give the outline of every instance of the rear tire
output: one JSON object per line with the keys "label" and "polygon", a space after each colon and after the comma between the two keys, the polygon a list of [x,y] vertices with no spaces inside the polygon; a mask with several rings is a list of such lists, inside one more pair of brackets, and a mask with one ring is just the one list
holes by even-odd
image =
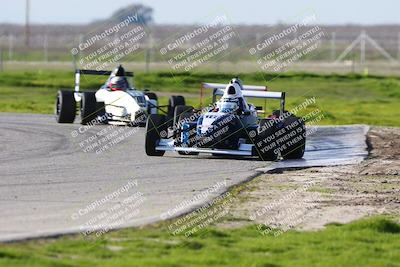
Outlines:
{"label": "rear tire", "polygon": [[149,99],[158,100],[158,98],[156,94],[152,92],[147,92],[143,93],[147,96],[148,96]]}
{"label": "rear tire", "polygon": [[169,98],[168,107],[168,116],[173,119],[174,113],[176,106],[183,105],[185,105],[185,101],[184,97],[179,95],[180,96],[172,96]]}
{"label": "rear tire", "polygon": [[95,92],[84,92],[83,94],[82,92],[81,107],[81,124],[86,125],[92,121],[96,119],[98,113],[97,112],[97,104],[95,94]]}
{"label": "rear tire", "polygon": [[63,91],[59,90],[58,93],[55,107],[55,111],[56,119],[58,123],[73,123],[75,119],[76,113],[76,102],[74,96],[74,92],[72,91]]}
{"label": "rear tire", "polygon": [[163,134],[167,135],[166,119],[164,115],[154,114],[150,114],[148,118],[146,126],[145,147],[146,154],[149,156],[163,156],[165,153],[165,151],[158,151],[155,149],[158,144],[159,140],[162,138],[166,138],[166,136],[161,137]]}
{"label": "rear tire", "polygon": [[281,152],[281,156],[285,159],[299,159],[303,157],[305,151],[306,137],[306,130],[304,122],[301,118],[292,115],[284,120],[284,126],[286,134],[293,134],[293,136],[289,138],[282,144],[280,144],[282,147]]}
{"label": "rear tire", "polygon": [[[195,109],[191,106],[181,105],[179,105],[175,107],[173,121],[173,127],[174,125],[175,129],[178,129],[179,123],[181,121],[181,117],[182,118],[190,117],[193,113],[193,109]],[[184,114],[184,116],[180,116],[183,114]]]}

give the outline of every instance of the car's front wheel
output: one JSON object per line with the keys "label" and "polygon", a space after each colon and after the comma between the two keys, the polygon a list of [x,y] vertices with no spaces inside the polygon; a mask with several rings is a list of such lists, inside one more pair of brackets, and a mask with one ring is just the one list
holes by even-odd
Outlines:
{"label": "car's front wheel", "polygon": [[252,141],[254,143],[255,153],[261,160],[266,161],[274,161],[278,159],[279,153],[279,147],[275,139],[275,134],[277,130],[277,123],[271,119],[261,119],[258,130],[250,133],[249,134]]}
{"label": "car's front wheel", "polygon": [[299,159],[303,157],[305,151],[306,139],[306,129],[304,121],[302,119],[291,114],[289,117],[284,120],[284,124],[283,126],[285,130],[287,137],[281,145],[281,155],[283,159]]}
{"label": "car's front wheel", "polygon": [[156,146],[157,146],[161,138],[166,138],[167,134],[166,120],[164,115],[154,114],[150,114],[147,120],[146,128],[145,143],[145,151],[148,156],[163,156],[165,153],[165,151],[160,151],[156,150]]}
{"label": "car's front wheel", "polygon": [[81,124],[86,125],[96,120],[98,114],[97,109],[97,103],[96,101],[95,92],[83,92],[81,95]]}
{"label": "car's front wheel", "polygon": [[76,102],[74,96],[74,92],[72,91],[64,91],[60,90],[58,92],[55,107],[55,111],[56,119],[58,123],[73,123],[75,119],[76,113]]}

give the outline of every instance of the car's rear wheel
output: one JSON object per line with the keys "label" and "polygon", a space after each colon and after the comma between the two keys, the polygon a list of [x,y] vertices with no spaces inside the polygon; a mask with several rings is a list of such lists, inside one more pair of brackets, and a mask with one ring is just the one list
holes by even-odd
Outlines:
{"label": "car's rear wheel", "polygon": [[[189,118],[193,113],[194,108],[191,106],[181,105],[179,105],[175,107],[173,121],[173,125],[175,129],[179,129],[180,127],[181,119]],[[184,114],[184,116],[180,116],[183,114]]]}
{"label": "car's rear wheel", "polygon": [[56,101],[55,110],[56,119],[58,123],[73,123],[75,119],[76,113],[76,102],[74,96],[74,92],[72,91],[63,91],[59,90],[58,93]]}
{"label": "car's rear wheel", "polygon": [[283,126],[287,137],[284,142],[280,144],[281,148],[281,154],[282,158],[287,159],[299,159],[303,157],[305,151],[306,139],[306,130],[304,121],[300,118],[293,115],[291,115],[283,121]]}
{"label": "car's rear wheel", "polygon": [[147,97],[148,95],[148,98],[154,100],[158,100],[158,98],[156,94],[152,92],[146,92],[144,93]]}
{"label": "car's rear wheel", "polygon": [[147,155],[150,156],[163,156],[165,153],[165,151],[160,151],[156,150],[156,146],[158,145],[160,139],[162,138],[166,138],[167,133],[166,120],[165,116],[164,115],[154,114],[150,114],[147,120],[146,128],[145,145],[145,150]]}
{"label": "car's rear wheel", "polygon": [[144,94],[150,99],[147,102],[147,113],[150,114],[157,114],[158,112],[158,98],[156,94],[152,92],[144,92]]}
{"label": "car's rear wheel", "polygon": [[97,116],[97,104],[95,94],[95,92],[83,92],[81,95],[82,99],[81,100],[81,124],[86,125],[95,120]]}
{"label": "car's rear wheel", "polygon": [[175,110],[176,107],[180,105],[185,105],[185,100],[183,96],[177,95],[179,96],[172,96],[169,98],[167,114],[168,113],[168,118],[172,119],[171,124],[173,123],[173,118]]}

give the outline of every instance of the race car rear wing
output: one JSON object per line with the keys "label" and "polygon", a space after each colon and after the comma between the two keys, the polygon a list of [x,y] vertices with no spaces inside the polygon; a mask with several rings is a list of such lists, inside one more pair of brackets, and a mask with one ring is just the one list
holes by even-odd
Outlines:
{"label": "race car rear wing", "polygon": [[[284,111],[285,107],[285,92],[269,92],[267,86],[246,85],[241,86],[243,89],[242,94],[244,97],[248,97],[268,99],[280,99],[280,107],[281,115]],[[202,106],[203,89],[213,89],[213,103],[217,102],[216,101],[216,96],[222,96],[227,85],[226,84],[210,83],[202,83],[201,88],[201,104]],[[265,106],[264,109],[265,111]]]}
{"label": "race car rear wing", "polygon": [[[207,89],[225,89],[227,85],[228,84],[210,83],[202,83],[202,88]],[[243,90],[247,90],[262,91],[267,91],[267,86],[246,85],[245,85],[243,85]]]}
{"label": "race car rear wing", "polygon": [[[285,97],[285,92],[266,92],[245,90],[241,92],[244,97],[247,97],[262,98],[273,99],[281,99]],[[221,96],[224,94],[224,90],[220,89],[214,89],[214,90],[213,94],[217,96]]]}
{"label": "race car rear wing", "polygon": [[[107,76],[111,75],[112,71],[96,70],[78,69],[76,69],[75,72],[75,92],[79,92],[80,84],[80,78],[81,74],[94,75],[102,75]],[[133,72],[125,72],[125,76],[129,77],[133,77],[134,76]]]}

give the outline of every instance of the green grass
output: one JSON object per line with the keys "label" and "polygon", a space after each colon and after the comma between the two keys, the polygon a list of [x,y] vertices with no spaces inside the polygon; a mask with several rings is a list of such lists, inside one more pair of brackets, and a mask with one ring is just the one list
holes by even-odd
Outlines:
{"label": "green grass", "polygon": [[[318,124],[364,124],[390,126],[400,126],[400,110],[398,106],[400,99],[400,78],[373,76],[366,77],[354,74],[344,75],[321,75],[302,73],[286,73],[279,76],[275,74],[248,73],[239,75],[246,84],[268,85],[271,91],[285,91],[287,95],[287,110],[299,104],[309,97],[316,97],[316,104],[311,106],[299,115],[303,115],[318,107],[324,114],[324,119]],[[53,71],[45,72],[41,71],[33,72],[16,72],[11,71],[0,73],[0,112],[9,112],[52,113],[56,91],[61,88],[73,88],[74,74],[70,72]],[[136,73],[135,83],[138,88],[147,88],[155,92],[189,93],[194,95],[188,98],[188,103],[198,106],[199,102],[198,98],[200,83],[204,81],[227,83],[235,74],[195,73],[183,73],[158,72],[154,73]],[[105,77],[83,76],[82,81],[82,88],[97,89],[104,81]],[[270,112],[278,107],[277,101],[267,101],[267,111]],[[250,100],[257,105],[264,105],[262,100]],[[168,98],[162,97],[160,103],[165,104]],[[211,92],[205,92],[209,96],[206,100],[211,101]]]}
{"label": "green grass", "polygon": [[[166,224],[140,229],[126,229],[109,233],[100,238],[85,238],[81,236],[67,236],[55,239],[39,240],[8,244],[0,244],[0,266],[178,266],[356,266],[400,266],[400,225],[393,222],[387,217],[374,217],[346,225],[332,224],[322,231],[314,232],[302,232],[290,231],[276,237],[270,235],[262,236],[255,225],[233,229],[221,229],[211,226],[189,238],[182,236],[173,236],[165,229]],[[400,110],[398,106],[400,98],[400,79],[396,77],[389,77],[349,75],[319,75],[300,73],[289,73],[281,75],[277,78],[275,74],[250,73],[240,75],[246,84],[267,84],[271,90],[287,91],[287,109],[303,102],[306,98],[315,96],[318,102],[307,111],[318,108],[324,112],[325,118],[320,124],[343,124],[362,123],[374,125],[400,126]],[[0,72],[0,112],[52,113],[56,93],[59,88],[72,88],[74,80],[73,73],[53,71],[47,72]],[[135,80],[137,87],[150,89],[156,92],[169,92],[198,94],[200,81],[226,82],[236,74],[191,73],[180,73],[173,75],[167,72],[148,73],[137,73]],[[82,79],[83,88],[96,88],[103,82],[104,77],[86,77]],[[187,102],[195,106],[199,103],[197,97],[189,97]],[[166,103],[167,97],[161,97],[161,102]],[[277,103],[268,102],[272,107],[277,107]],[[256,106],[263,103],[255,101]]]}
{"label": "green grass", "polygon": [[127,229],[109,233],[99,239],[88,240],[80,236],[71,236],[39,241],[31,241],[20,243],[0,245],[0,266],[177,266],[300,266],[400,266],[400,225],[393,222],[388,218],[382,217],[375,217],[344,225],[332,224],[322,231],[310,232],[302,232],[290,231],[276,237],[272,235],[261,235],[256,226],[251,226],[233,229],[220,229],[211,227],[189,238],[182,236],[172,236],[161,227],[148,227],[144,229]]}

